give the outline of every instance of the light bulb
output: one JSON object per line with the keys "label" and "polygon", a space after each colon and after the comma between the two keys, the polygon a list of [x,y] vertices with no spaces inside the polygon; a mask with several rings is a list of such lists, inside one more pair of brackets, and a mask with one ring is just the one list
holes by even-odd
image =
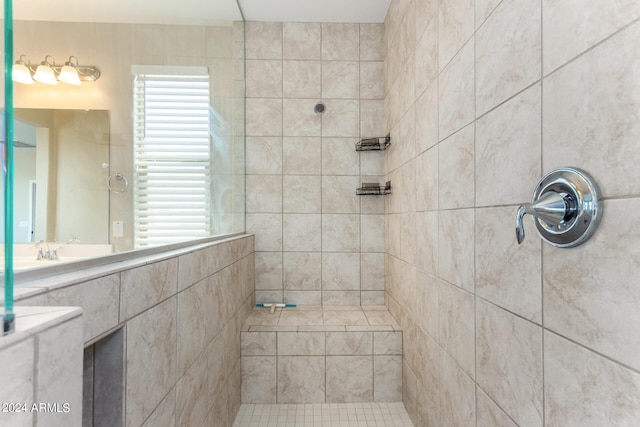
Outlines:
{"label": "light bulb", "polygon": [[68,84],[75,85],[80,85],[81,83],[78,73],[77,69],[72,65],[68,61],[62,68],[58,77],[58,80]]}
{"label": "light bulb", "polygon": [[29,69],[22,61],[17,61],[12,68],[12,80],[18,83],[25,84],[33,84],[34,82]]}
{"label": "light bulb", "polygon": [[34,75],[33,74],[33,79],[44,84],[51,85],[57,85],[58,83],[55,74],[54,70],[46,63],[42,63],[42,64],[38,66]]}

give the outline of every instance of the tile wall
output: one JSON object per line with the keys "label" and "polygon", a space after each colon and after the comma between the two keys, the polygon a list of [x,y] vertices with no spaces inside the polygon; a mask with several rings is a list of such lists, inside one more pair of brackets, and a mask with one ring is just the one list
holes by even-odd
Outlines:
{"label": "tile wall", "polygon": [[82,424],[82,378],[83,374],[82,357],[82,342],[83,320],[82,310],[76,307],[15,307],[16,320],[14,333],[0,338],[0,363],[3,373],[3,383],[0,389],[0,425],[18,427],[48,426],[53,427],[77,426]]}
{"label": "tile wall", "polygon": [[[640,417],[640,286],[640,221],[637,213],[640,206],[640,3],[627,1],[479,0],[393,0],[386,19],[385,102],[386,127],[394,142],[386,155],[386,175],[394,184],[394,193],[386,199],[385,267],[389,309],[399,320],[404,333],[404,403],[417,426],[573,426],[636,425]],[[604,218],[596,235],[582,247],[561,250],[542,243],[527,218],[527,238],[521,246],[516,245],[514,222],[517,205],[528,201],[541,175],[559,166],[581,166],[599,181],[604,198]]]}
{"label": "tile wall", "polygon": [[[357,305],[384,304],[384,199],[378,196],[358,197],[354,192],[361,182],[383,182],[383,152],[355,153],[355,143],[362,137],[385,136],[384,115],[384,26],[380,24],[339,24],[247,22],[245,26],[246,56],[247,232],[256,233],[256,302],[288,302],[300,304]],[[326,112],[322,116],[314,113],[314,106],[320,99],[326,104]]]}
{"label": "tile wall", "polygon": [[[78,306],[83,308],[84,333],[80,332],[85,347],[124,327],[124,344],[124,411],[122,423],[108,423],[130,427],[170,425],[187,425],[228,426],[232,424],[240,404],[241,379],[240,362],[240,330],[253,306],[254,275],[253,236],[243,236],[164,253],[24,283],[16,288],[17,304],[21,306]],[[78,365],[82,373],[82,352],[80,346]]]}

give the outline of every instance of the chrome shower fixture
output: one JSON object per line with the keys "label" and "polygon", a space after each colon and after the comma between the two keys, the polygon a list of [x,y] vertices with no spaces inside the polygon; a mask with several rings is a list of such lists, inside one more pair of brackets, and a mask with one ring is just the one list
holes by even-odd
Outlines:
{"label": "chrome shower fixture", "polygon": [[82,81],[95,81],[100,77],[101,73],[99,69],[95,66],[83,66],[79,65],[78,60],[75,56],[70,56],[68,61],[61,65],[56,65],[54,58],[50,55],[46,55],[43,61],[37,66],[32,65],[26,58],[26,55],[21,55],[12,68],[12,77],[13,81],[23,84],[32,84],[36,81],[49,85],[57,85],[58,81],[73,85],[80,85]]}

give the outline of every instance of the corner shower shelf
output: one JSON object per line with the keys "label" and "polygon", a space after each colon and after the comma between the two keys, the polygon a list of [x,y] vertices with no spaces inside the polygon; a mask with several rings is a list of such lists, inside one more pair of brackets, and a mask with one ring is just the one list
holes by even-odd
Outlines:
{"label": "corner shower shelf", "polygon": [[376,183],[362,183],[361,187],[356,189],[356,195],[386,195],[391,193],[391,181],[386,181],[385,186],[381,186]]}
{"label": "corner shower shelf", "polygon": [[368,138],[360,140],[356,144],[356,151],[379,151],[386,150],[390,144],[390,134],[385,137]]}

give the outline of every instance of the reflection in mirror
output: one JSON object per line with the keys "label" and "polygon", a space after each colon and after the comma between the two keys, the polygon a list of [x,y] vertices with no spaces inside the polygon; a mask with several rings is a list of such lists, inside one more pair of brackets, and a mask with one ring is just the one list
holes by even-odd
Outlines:
{"label": "reflection in mirror", "polygon": [[101,166],[109,163],[109,123],[108,112],[95,110],[69,110],[15,109],[15,134],[14,147],[16,160],[14,214],[14,242],[22,243],[42,241],[53,242],[79,242],[95,244],[108,244],[108,226],[109,196],[106,184],[109,172]]}
{"label": "reflection in mirror", "polygon": [[[49,54],[57,64],[71,56],[100,69],[101,77],[93,82],[82,81],[82,85],[47,85],[36,81],[30,85],[15,83],[14,104],[25,132],[32,134],[30,147],[21,147],[21,169],[20,212],[16,206],[16,230],[26,251],[27,268],[51,266],[52,262],[37,260],[41,251],[53,258],[53,248],[64,247],[57,252],[58,263],[76,259],[75,252],[80,249],[90,257],[100,255],[103,247],[115,253],[135,250],[142,246],[136,239],[136,224],[140,224],[139,189],[136,185],[139,169],[135,156],[137,144],[135,113],[137,106],[135,87],[136,69],[167,69],[198,67],[206,69],[209,81],[207,145],[209,150],[208,189],[208,235],[216,237],[245,231],[244,216],[244,25],[235,16],[220,22],[219,10],[201,11],[195,17],[178,21],[170,12],[158,17],[160,9],[139,15],[150,17],[142,22],[122,11],[122,16],[105,16],[106,22],[94,22],[101,15],[85,5],[86,11],[60,12],[63,3],[43,2],[45,10],[55,3],[55,13],[44,13],[40,9],[14,6],[14,49],[16,57],[35,64]],[[129,185],[125,191],[108,191],[108,178],[117,174],[127,180]],[[203,235],[194,233],[171,241],[185,241]],[[177,140],[176,152],[186,151],[183,142]],[[71,189],[80,180],[83,187]],[[116,186],[125,181],[111,179]],[[64,129],[57,130],[58,123],[64,123]],[[151,245],[161,245],[167,242],[155,241]],[[39,16],[29,15],[38,9]],[[61,140],[70,145],[58,146]],[[53,18],[61,15],[70,19]]]}

